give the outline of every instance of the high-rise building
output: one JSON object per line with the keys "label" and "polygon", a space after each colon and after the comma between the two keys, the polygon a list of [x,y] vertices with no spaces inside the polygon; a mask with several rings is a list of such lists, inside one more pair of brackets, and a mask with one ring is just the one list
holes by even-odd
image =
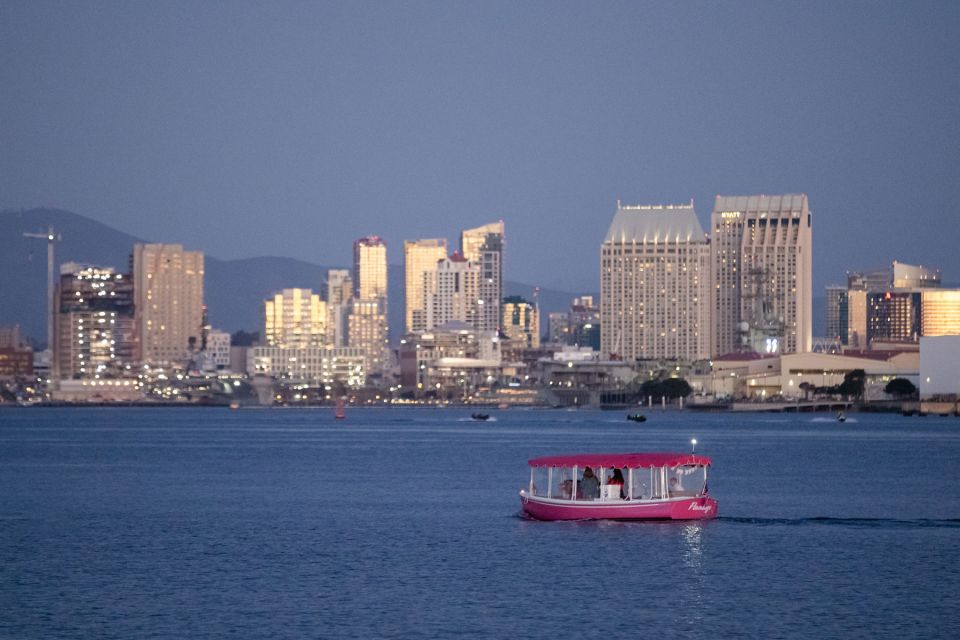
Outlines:
{"label": "high-rise building", "polygon": [[133,282],[129,275],[118,273],[112,268],[67,263],[61,266],[61,275],[56,291],[55,325],[53,359],[53,370],[58,379],[104,378],[119,377],[129,372],[134,363],[135,339]]}
{"label": "high-rise building", "polygon": [[11,326],[0,326],[0,348],[15,348],[19,349],[26,346],[26,342],[23,338],[21,328],[19,324],[15,324]]}
{"label": "high-rise building", "polygon": [[828,285],[826,289],[826,337],[832,340],[836,340],[845,345],[848,344],[848,328],[849,324],[848,301],[848,290],[846,286],[838,285]]}
{"label": "high-rise building", "polygon": [[286,348],[300,348],[327,345],[326,327],[327,323],[327,304],[310,289],[292,288],[276,293],[272,298],[265,301],[264,342],[266,346]]}
{"label": "high-rise building", "polygon": [[487,224],[476,228],[463,230],[461,233],[460,244],[460,253],[469,261],[479,262],[481,258],[482,248],[487,241],[489,234],[505,237],[505,223],[501,220],[496,222]]}
{"label": "high-rise building", "polygon": [[524,346],[532,349],[540,347],[539,311],[536,306],[518,296],[512,296],[503,299],[503,316],[501,325],[503,333],[512,340],[517,340],[523,342]]}
{"label": "high-rise building", "polygon": [[880,292],[862,292],[851,291],[850,295],[862,293],[867,301],[867,330],[866,339],[862,347],[871,348],[877,343],[919,344],[920,337],[932,337],[948,335],[960,335],[960,289],[946,289],[930,287],[916,288],[908,289],[892,289]]}
{"label": "high-rise building", "polygon": [[928,292],[932,294],[930,300],[935,300],[941,284],[939,269],[910,265],[893,261],[890,266],[876,269],[848,272],[847,299],[847,328],[848,340],[845,344],[858,349],[869,349],[874,341],[892,343],[918,343],[920,335],[924,335],[926,312],[924,304]]}
{"label": "high-rise building", "polygon": [[499,327],[502,318],[500,309],[503,296],[503,269],[505,236],[503,220],[476,228],[461,231],[461,253],[466,260],[480,264],[480,279],[478,285],[478,313],[475,327],[483,331],[496,331]]}
{"label": "high-rise building", "polygon": [[327,342],[334,347],[346,347],[347,339],[348,316],[350,309],[350,302],[353,296],[353,282],[348,269],[329,269],[327,279]]}
{"label": "high-rise building", "polygon": [[888,268],[874,269],[849,272],[847,274],[848,290],[867,291],[875,292],[878,291],[884,291],[892,287],[892,271]]}
{"label": "high-rise building", "polygon": [[603,320],[601,330],[601,350],[627,360],[668,358],[687,360],[706,359],[710,353],[709,261],[710,247],[691,203],[682,205],[624,206],[620,202],[601,248],[601,279],[600,314]]}
{"label": "high-rise building", "polygon": [[581,296],[573,299],[570,308],[567,312],[557,312],[549,314],[549,339],[551,343],[557,344],[583,346],[599,351],[600,347],[601,319],[599,307],[595,306],[593,296]]}
{"label": "high-rise building", "polygon": [[432,273],[428,272],[424,274],[425,306],[426,313],[425,330],[431,330],[453,321],[464,322],[476,329],[478,320],[480,267],[478,263],[469,261],[457,251],[449,257],[440,260]]}
{"label": "high-rise building", "polygon": [[953,335],[960,335],[960,289],[925,289],[921,292],[922,304],[922,320],[921,335],[931,337]]}
{"label": "high-rise building", "polygon": [[439,261],[445,259],[447,254],[447,244],[446,239],[423,239],[404,242],[405,304],[405,332],[423,331],[426,327],[425,286],[424,276],[434,272]]}
{"label": "high-rise building", "polygon": [[936,288],[941,286],[940,269],[906,264],[894,260],[890,266],[875,269],[854,271],[847,273],[848,289],[872,292],[882,292],[893,289]]}
{"label": "high-rise building", "polygon": [[865,349],[869,346],[868,337],[868,292],[863,289],[847,289],[847,310],[848,314],[847,323],[847,345],[855,349]]}
{"label": "high-rise building", "polygon": [[357,239],[354,244],[354,298],[351,302],[347,325],[347,346],[366,350],[366,372],[371,375],[381,374],[387,363],[388,346],[387,301],[387,259],[386,246],[383,240],[375,235]]}
{"label": "high-rise building", "polygon": [[34,373],[34,353],[32,349],[28,347],[19,348],[10,346],[0,346],[0,379],[8,378],[27,377],[33,377]]}
{"label": "high-rise building", "polygon": [[569,331],[567,345],[588,346],[595,350],[600,351],[601,316],[599,307],[595,306],[593,296],[581,296],[573,299],[568,315],[568,323]]}
{"label": "high-rise building", "polygon": [[869,345],[875,341],[889,343],[918,343],[921,331],[921,295],[919,291],[888,291],[884,292],[867,292],[867,341]]}
{"label": "high-rise building", "polygon": [[346,304],[353,296],[353,282],[349,270],[343,269],[329,269],[327,279],[327,296],[326,300],[329,305],[333,305]]}
{"label": "high-rise building", "polygon": [[713,277],[713,309],[715,329],[712,352],[716,355],[738,352],[792,353],[810,351],[812,347],[812,247],[811,216],[806,195],[801,194],[787,195],[717,196],[711,220],[711,246]]}
{"label": "high-rise building", "polygon": [[133,254],[133,268],[136,336],[138,343],[136,358],[143,363],[158,365],[186,363],[193,354],[201,349],[204,320],[204,256],[202,252],[186,252],[180,244],[135,244]]}
{"label": "high-rise building", "polygon": [[362,350],[365,354],[365,371],[370,375],[375,375],[383,372],[388,363],[388,332],[386,310],[382,304],[383,298],[367,299],[354,298],[351,303],[347,329],[348,339],[348,347]]}
{"label": "high-rise building", "polygon": [[379,236],[367,236],[354,241],[354,296],[362,300],[370,300],[378,298],[386,299],[388,286],[387,281],[387,252],[385,243]]}
{"label": "high-rise building", "polygon": [[568,336],[571,330],[569,318],[567,312],[550,312],[548,315],[548,339],[551,344],[568,344]]}
{"label": "high-rise building", "polygon": [[917,288],[939,288],[941,285],[940,270],[937,268],[932,268],[920,266],[910,265],[894,261],[891,268],[892,287],[896,289]]}

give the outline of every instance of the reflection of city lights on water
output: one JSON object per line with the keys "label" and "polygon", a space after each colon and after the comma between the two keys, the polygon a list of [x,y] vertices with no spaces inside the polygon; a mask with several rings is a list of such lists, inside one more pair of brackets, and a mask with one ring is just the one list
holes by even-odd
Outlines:
{"label": "reflection of city lights on water", "polygon": [[684,527],[683,534],[686,545],[684,556],[684,562],[686,566],[692,569],[700,569],[703,552],[703,543],[702,538],[703,524],[689,524]]}
{"label": "reflection of city lights on water", "polygon": [[683,594],[683,621],[692,628],[698,628],[704,623],[702,606],[709,592],[706,584],[702,566],[703,548],[703,524],[690,523],[683,527],[683,540],[684,544],[683,561],[687,574],[682,586]]}

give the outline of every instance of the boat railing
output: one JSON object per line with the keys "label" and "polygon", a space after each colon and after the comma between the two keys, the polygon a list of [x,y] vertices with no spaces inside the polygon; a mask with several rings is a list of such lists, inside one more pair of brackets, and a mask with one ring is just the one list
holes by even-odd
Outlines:
{"label": "boat railing", "polygon": [[579,497],[575,498],[555,496],[548,496],[541,494],[529,494],[526,489],[521,489],[521,493],[537,499],[547,501],[559,503],[568,503],[587,504],[591,503],[602,504],[636,502],[664,502],[674,500],[682,500],[694,497],[702,497],[707,495],[701,492],[676,492],[666,496],[654,495],[649,496],[643,495],[638,495],[622,498],[618,495],[614,496],[603,496],[596,498],[587,498]]}

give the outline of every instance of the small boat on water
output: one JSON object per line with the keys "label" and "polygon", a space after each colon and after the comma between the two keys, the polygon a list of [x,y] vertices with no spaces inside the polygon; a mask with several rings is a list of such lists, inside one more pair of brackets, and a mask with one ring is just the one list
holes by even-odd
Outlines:
{"label": "small boat on water", "polygon": [[711,458],[693,453],[654,452],[650,453],[600,453],[548,456],[529,460],[530,476],[528,487],[519,491],[522,511],[531,518],[548,521],[604,519],[621,520],[672,520],[709,519],[717,517],[719,503],[708,495],[707,472]]}
{"label": "small boat on water", "polygon": [[476,421],[486,421],[490,418],[489,414],[479,413],[473,413],[472,415],[471,413],[471,418]]}
{"label": "small boat on water", "polygon": [[837,421],[842,423],[845,422],[846,418],[845,414],[843,411],[839,411],[837,415]]}
{"label": "small boat on water", "polygon": [[229,404],[229,408],[232,410],[237,410],[240,408],[240,404],[238,401],[234,401]]}
{"label": "small boat on water", "polygon": [[627,420],[636,422],[641,423],[647,421],[645,415],[637,413],[637,414],[627,414]]}

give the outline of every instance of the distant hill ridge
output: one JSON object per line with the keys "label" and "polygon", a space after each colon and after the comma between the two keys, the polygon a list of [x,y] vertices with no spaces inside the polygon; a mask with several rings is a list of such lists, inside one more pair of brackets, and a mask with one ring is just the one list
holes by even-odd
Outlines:
{"label": "distant hill ridge", "polygon": [[[25,334],[40,342],[46,341],[46,243],[40,239],[24,237],[24,233],[42,232],[51,224],[62,239],[57,243],[55,255],[57,266],[67,262],[79,262],[128,270],[133,244],[150,241],[120,231],[83,215],[58,209],[35,208],[27,210],[9,210],[0,212],[0,274],[0,325],[20,324]],[[283,288],[309,288],[321,292],[328,268],[345,268],[337,265],[318,265],[288,257],[257,257],[233,260],[221,260],[206,254],[205,259],[205,299],[211,324],[216,328],[232,332],[239,330],[259,331],[263,321],[263,300]],[[402,265],[390,265],[388,272],[389,303],[388,318],[392,340],[396,340],[403,332],[404,296]],[[546,331],[548,313],[567,309],[573,297],[585,294],[550,290],[540,290],[541,331]],[[533,285],[506,281],[504,295],[519,295],[531,300]],[[203,251],[203,247],[182,241],[186,249]]]}

